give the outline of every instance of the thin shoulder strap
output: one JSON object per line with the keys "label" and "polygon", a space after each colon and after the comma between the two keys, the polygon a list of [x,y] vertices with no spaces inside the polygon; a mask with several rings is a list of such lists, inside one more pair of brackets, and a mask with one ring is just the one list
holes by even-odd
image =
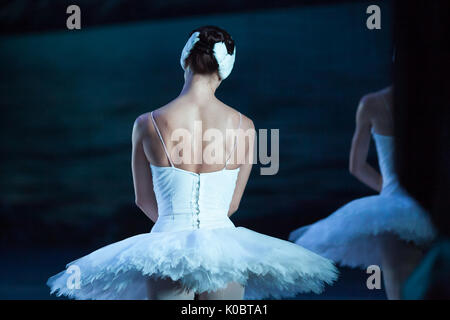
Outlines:
{"label": "thin shoulder strap", "polygon": [[[237,145],[237,133],[234,137],[234,145],[232,150],[228,156],[225,163],[224,170],[227,167],[229,159],[231,158],[231,156],[235,150]],[[239,118],[240,116],[238,130],[241,128],[242,119],[242,115],[243,114],[239,113]]]}
{"label": "thin shoulder strap", "polygon": [[151,118],[156,131],[159,137],[163,147],[166,155],[171,166],[174,167],[174,166],[170,157],[167,149],[161,134],[155,120],[153,114],[153,110],[151,113]]}

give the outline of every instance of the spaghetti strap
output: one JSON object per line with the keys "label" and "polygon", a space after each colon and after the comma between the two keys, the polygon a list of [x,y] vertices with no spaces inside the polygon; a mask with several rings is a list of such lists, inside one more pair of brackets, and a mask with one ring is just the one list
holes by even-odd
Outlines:
{"label": "spaghetti strap", "polygon": [[151,118],[156,131],[159,137],[161,142],[164,149],[164,151],[166,155],[171,166],[174,167],[174,166],[170,157],[167,149],[161,134],[155,120],[153,114],[153,110],[151,113]]}
{"label": "spaghetti strap", "polygon": [[[234,145],[232,150],[228,156],[226,160],[225,165],[223,169],[226,169],[228,162],[236,148],[237,144],[237,135],[235,135],[234,138]],[[239,130],[241,127],[242,119],[242,115],[239,111],[239,117],[240,117],[239,121],[239,125],[237,130]]]}

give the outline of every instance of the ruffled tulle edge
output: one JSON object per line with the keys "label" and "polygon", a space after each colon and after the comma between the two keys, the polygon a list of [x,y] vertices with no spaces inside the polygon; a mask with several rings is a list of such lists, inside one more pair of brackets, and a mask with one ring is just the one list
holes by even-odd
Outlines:
{"label": "ruffled tulle edge", "polygon": [[[389,237],[398,241],[403,241],[412,245],[416,246],[420,249],[425,251],[432,245],[436,238],[435,234],[420,238],[415,234],[413,236],[400,233],[395,230],[385,229],[378,232],[374,232],[369,234],[365,233],[356,234],[351,237],[347,238],[343,241],[317,244],[313,247],[307,246],[299,238],[295,243],[305,247],[314,252],[333,261],[341,267],[357,268],[364,269],[371,265],[377,265],[381,266],[381,259],[380,255],[382,238]],[[366,254],[361,254],[363,249]]]}
{"label": "ruffled tulle edge", "polygon": [[[411,243],[421,248],[426,248],[433,242],[437,235],[436,229],[429,218],[426,217],[425,211],[420,219],[413,225],[402,224],[401,222],[396,222],[395,224],[371,225],[356,229],[342,230],[339,232],[330,229],[327,236],[324,241],[322,237],[315,236],[324,232],[317,227],[320,225],[330,223],[328,219],[339,214],[344,215],[345,211],[349,210],[355,203],[366,198],[361,198],[353,201],[343,206],[329,216],[313,224],[298,228],[292,231],[289,236],[289,241],[293,242],[332,260],[338,261],[325,254],[323,250],[317,250],[318,245],[322,248],[334,248],[348,245],[356,241],[364,241],[365,238],[374,238],[383,236],[389,234],[396,236],[399,240]],[[389,195],[388,199],[399,200]],[[372,196],[378,199],[382,199],[382,196]],[[407,202],[413,201],[408,198]],[[405,201],[402,197],[398,199]],[[338,217],[342,219],[345,217]]]}
{"label": "ruffled tulle edge", "polygon": [[[238,282],[245,287],[245,300],[270,300],[287,299],[296,297],[300,294],[312,292],[316,294],[321,294],[327,285],[332,285],[337,281],[339,272],[335,270],[325,279],[319,280],[313,277],[304,277],[298,280],[295,286],[298,287],[294,290],[287,288],[293,286],[292,284],[288,285],[282,285],[278,286],[278,290],[271,288],[264,290],[259,290],[251,289],[246,281],[241,282],[237,281]],[[65,296],[70,299],[87,300],[124,300],[117,297],[116,293],[110,295],[113,297],[106,297],[102,295],[86,295],[82,293],[78,293],[74,290],[67,289],[63,289],[60,287],[56,287],[50,283],[46,284],[52,289],[50,294],[54,294],[59,297]],[[313,290],[304,288],[300,283],[304,282],[308,282],[307,287],[311,287],[311,282],[315,282]],[[227,286],[207,291],[205,292],[210,292],[222,289]],[[183,289],[190,291],[193,290],[183,286]],[[146,276],[143,273],[142,276]],[[160,276],[152,275],[158,277]]]}
{"label": "ruffled tulle edge", "polygon": [[[318,294],[322,293],[326,285],[332,285],[338,278],[338,271],[332,262],[324,258],[318,265],[318,272],[304,273],[288,269],[282,270],[266,265],[244,266],[240,268],[231,268],[229,272],[213,272],[209,269],[197,265],[193,266],[189,260],[182,258],[171,269],[166,266],[148,267],[138,263],[123,264],[116,268],[112,267],[92,272],[81,279],[83,285],[78,289],[72,289],[56,284],[68,277],[64,271],[48,279],[47,284],[51,290],[51,294],[77,299],[106,299],[101,295],[91,295],[83,288],[92,287],[102,287],[106,290],[111,290],[113,298],[119,296],[121,292],[141,281],[145,281],[145,277],[169,278],[175,281],[179,281],[184,289],[197,293],[214,291],[225,288],[231,282],[238,282],[246,288],[246,299],[272,299],[291,298],[302,293],[312,292]],[[67,265],[75,264],[81,258]],[[132,282],[129,277],[136,277]],[[197,275],[204,275],[202,278]],[[147,262],[147,266],[152,264]],[[173,270],[182,270],[177,272]]]}
{"label": "ruffled tulle edge", "polygon": [[[422,233],[418,233],[414,228],[405,228],[401,230],[398,228],[393,228],[389,226],[385,226],[377,230],[373,230],[370,232],[356,232],[350,235],[343,235],[343,237],[339,239],[332,239],[325,244],[330,247],[343,246],[354,241],[357,241],[365,238],[374,237],[380,237],[386,235],[392,235],[396,236],[399,240],[414,244],[419,247],[427,247],[433,242],[436,237],[435,230],[431,229],[426,232]],[[307,230],[305,230],[295,239],[289,238],[289,240],[298,244],[301,245],[301,239],[304,237],[308,237]],[[294,231],[290,234],[293,234],[297,231]]]}

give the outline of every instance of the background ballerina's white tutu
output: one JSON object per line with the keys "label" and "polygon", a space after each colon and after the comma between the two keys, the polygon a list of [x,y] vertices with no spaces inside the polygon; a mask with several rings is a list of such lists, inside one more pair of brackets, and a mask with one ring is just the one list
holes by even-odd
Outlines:
{"label": "background ballerina's white tutu", "polygon": [[411,242],[420,247],[424,247],[430,244],[436,235],[436,231],[427,214],[414,199],[409,196],[400,185],[394,169],[394,137],[382,135],[372,132],[376,145],[379,163],[383,179],[383,185],[381,194],[355,200],[342,207],[328,217],[313,224],[295,230],[289,235],[290,240],[336,262],[343,266],[358,267],[366,267],[370,265],[381,265],[381,241],[383,237],[393,235],[404,241]]}

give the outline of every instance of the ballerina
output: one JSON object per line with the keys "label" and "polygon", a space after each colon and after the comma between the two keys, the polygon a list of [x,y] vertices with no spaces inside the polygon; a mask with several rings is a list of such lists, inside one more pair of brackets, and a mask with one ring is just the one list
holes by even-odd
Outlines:
{"label": "ballerina", "polygon": [[[135,122],[133,132],[132,169],[137,206],[155,223],[150,233],[141,234],[106,246],[68,264],[68,268],[77,266],[80,276],[78,288],[67,285],[71,274],[63,271],[47,280],[52,292],[78,299],[197,299],[240,299],[244,298],[253,299],[291,297],[304,292],[321,293],[325,284],[330,284],[337,278],[337,270],[331,261],[292,243],[255,232],[243,227],[236,227],[229,218],[237,210],[249,177],[252,165],[253,139],[242,139],[247,131],[255,131],[252,120],[215,98],[215,90],[230,73],[233,67],[236,49],[233,39],[226,31],[214,26],[204,26],[193,31],[182,52],[180,63],[184,71],[185,83],[180,95],[166,105],[152,112],[139,116]],[[202,127],[221,133],[230,130],[237,132],[234,136],[226,136],[218,151],[220,161],[212,162],[182,161],[190,152],[202,158],[208,146],[184,148],[180,159],[179,145],[172,139],[175,131],[187,133],[195,132],[195,121],[201,121]]]}
{"label": "ballerina", "polygon": [[[313,224],[297,229],[290,234],[289,240],[337,262],[344,266],[365,268],[371,265],[381,266],[387,297],[391,299],[399,299],[402,283],[421,259],[423,249],[435,238],[435,230],[426,212],[404,190],[400,185],[394,170],[394,146],[392,112],[389,101],[392,101],[393,89],[389,87],[375,93],[364,96],[361,100],[356,115],[356,127],[352,142],[349,170],[359,180],[379,193],[378,195],[361,198],[346,204],[328,217]],[[381,174],[366,162],[371,133],[375,142]]]}

